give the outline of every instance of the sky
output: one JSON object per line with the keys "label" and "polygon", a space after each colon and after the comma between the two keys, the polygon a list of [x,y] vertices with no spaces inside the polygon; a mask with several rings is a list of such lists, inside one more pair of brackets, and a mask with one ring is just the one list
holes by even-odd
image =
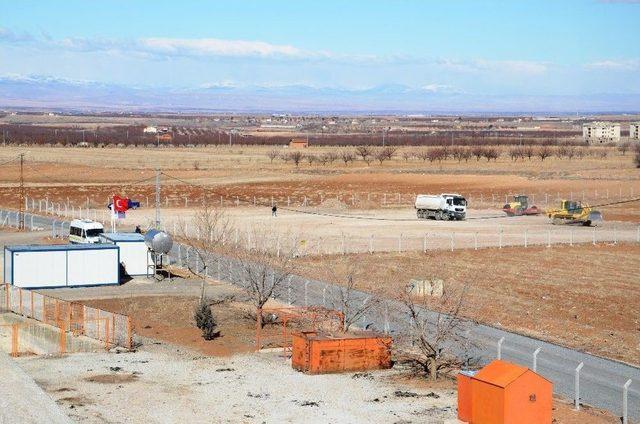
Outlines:
{"label": "sky", "polygon": [[38,76],[142,87],[201,88],[222,86],[241,87],[267,87],[296,85],[353,89],[401,85],[433,92],[496,95],[586,95],[606,93],[640,94],[640,0],[437,0],[359,0],[173,1],[0,0],[0,76]]}

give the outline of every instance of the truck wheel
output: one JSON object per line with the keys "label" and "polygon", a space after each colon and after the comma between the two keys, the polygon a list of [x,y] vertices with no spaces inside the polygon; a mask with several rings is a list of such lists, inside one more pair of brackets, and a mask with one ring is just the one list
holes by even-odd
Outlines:
{"label": "truck wheel", "polygon": [[449,214],[445,213],[443,215],[442,213],[442,218],[445,222],[446,221],[450,220],[450,218]]}
{"label": "truck wheel", "polygon": [[441,220],[442,218],[442,217],[440,212],[436,212],[434,215],[435,220]]}

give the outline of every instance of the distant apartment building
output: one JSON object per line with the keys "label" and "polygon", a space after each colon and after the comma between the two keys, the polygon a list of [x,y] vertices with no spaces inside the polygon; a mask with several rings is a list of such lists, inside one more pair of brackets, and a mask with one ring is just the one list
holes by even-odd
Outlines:
{"label": "distant apartment building", "polygon": [[630,123],[630,127],[629,131],[630,135],[630,139],[635,140],[640,140],[640,122],[636,122],[634,123]]}
{"label": "distant apartment building", "polygon": [[607,122],[591,122],[583,125],[583,139],[589,143],[599,143],[620,142],[620,124]]}

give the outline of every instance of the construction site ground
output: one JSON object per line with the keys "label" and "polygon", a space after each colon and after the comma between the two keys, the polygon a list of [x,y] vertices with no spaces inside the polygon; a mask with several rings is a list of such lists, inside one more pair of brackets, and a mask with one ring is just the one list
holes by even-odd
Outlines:
{"label": "construction site ground", "polygon": [[[130,312],[136,324],[138,347],[134,353],[77,354],[65,356],[19,358],[17,363],[75,420],[85,422],[163,422],[180,419],[193,422],[206,421],[214,417],[220,422],[319,422],[368,422],[457,423],[455,382],[449,379],[432,383],[400,367],[388,371],[312,376],[294,371],[280,349],[251,353],[254,331],[240,307],[214,305],[214,311],[220,319],[222,338],[208,342],[201,340],[189,317],[200,285],[195,281],[180,281],[146,284],[140,279],[133,284],[116,287],[102,287],[79,289],[58,289],[49,293],[69,299],[100,298],[92,301],[81,301],[122,312]],[[579,424],[615,423],[616,417],[588,407],[576,413],[565,399],[553,402],[555,423]],[[239,293],[236,288],[223,284],[207,284],[207,295],[214,298]],[[180,331],[189,335],[176,337]],[[230,347],[221,349],[220,342]]]}
{"label": "construction site ground", "polygon": [[[466,284],[465,306],[461,313],[471,319],[598,355],[640,365],[640,318],[637,310],[640,300],[638,269],[640,245],[634,243],[543,247],[490,249],[406,253],[331,255],[298,258],[298,274],[346,285],[346,275],[356,270],[355,281],[358,288],[392,297],[407,285],[411,279],[442,278],[446,290],[458,291]],[[439,303],[434,300],[431,306],[436,309]]]}

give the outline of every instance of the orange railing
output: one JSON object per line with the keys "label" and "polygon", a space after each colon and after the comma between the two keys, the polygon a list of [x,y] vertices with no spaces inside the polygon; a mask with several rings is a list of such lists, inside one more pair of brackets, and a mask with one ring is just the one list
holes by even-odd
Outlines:
{"label": "orange railing", "polygon": [[59,328],[65,332],[71,332],[76,335],[83,335],[104,342],[106,347],[119,346],[130,349],[132,345],[132,330],[131,319],[127,316],[110,312],[87,306],[77,302],[71,302],[59,299],[33,291],[5,284],[4,289],[4,307],[9,311]]}

